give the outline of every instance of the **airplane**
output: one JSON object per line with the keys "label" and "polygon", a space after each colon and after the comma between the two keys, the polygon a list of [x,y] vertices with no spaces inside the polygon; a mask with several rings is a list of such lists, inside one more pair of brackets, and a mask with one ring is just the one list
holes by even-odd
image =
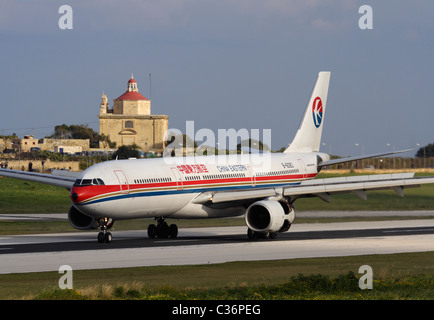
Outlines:
{"label": "airplane", "polygon": [[244,215],[249,239],[265,238],[274,239],[279,233],[288,231],[295,219],[294,203],[298,198],[317,197],[329,203],[331,194],[352,193],[366,201],[366,191],[373,190],[392,189],[400,196],[404,196],[403,188],[418,187],[422,184],[434,183],[434,177],[414,177],[414,173],[384,174],[337,178],[314,179],[324,167],[341,163],[405,152],[409,150],[380,153],[331,160],[329,155],[319,151],[324,121],[331,72],[319,72],[318,76],[297,132],[289,146],[284,152],[263,154],[199,156],[167,158],[112,160],[96,164],[88,168],[75,177],[0,169],[0,176],[34,181],[66,188],[70,191],[71,206],[68,213],[68,220],[74,228],[81,230],[100,228],[97,239],[100,243],[110,243],[113,235],[108,231],[116,220],[147,218],[154,218],[158,223],[148,225],[147,233],[150,238],[177,238],[178,228],[176,224],[168,225],[165,219],[198,219],[231,217]]}

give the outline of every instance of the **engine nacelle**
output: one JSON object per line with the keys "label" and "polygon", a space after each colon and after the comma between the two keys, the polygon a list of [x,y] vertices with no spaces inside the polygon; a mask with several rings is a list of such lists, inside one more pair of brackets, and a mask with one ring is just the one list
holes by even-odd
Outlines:
{"label": "engine nacelle", "polygon": [[71,206],[68,213],[68,219],[71,225],[75,228],[79,230],[83,230],[96,229],[98,226],[97,221],[92,217],[86,215],[81,212],[76,208],[73,206]]}
{"label": "engine nacelle", "polygon": [[253,231],[262,233],[271,232],[283,232],[288,230],[295,217],[295,212],[291,206],[288,203],[271,200],[261,200],[263,201],[258,201],[249,206],[245,215],[245,220],[248,227]]}

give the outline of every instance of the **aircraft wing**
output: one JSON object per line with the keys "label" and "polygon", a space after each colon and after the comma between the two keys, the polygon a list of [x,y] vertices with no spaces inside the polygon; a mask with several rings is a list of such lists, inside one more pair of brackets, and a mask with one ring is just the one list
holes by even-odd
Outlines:
{"label": "aircraft wing", "polygon": [[214,204],[234,201],[250,203],[256,199],[273,198],[278,200],[283,197],[290,198],[291,202],[298,198],[305,197],[318,197],[327,202],[330,202],[330,195],[346,193],[353,193],[362,199],[367,200],[366,191],[375,190],[393,189],[399,196],[404,196],[403,188],[420,187],[420,184],[434,183],[434,176],[426,177],[414,177],[414,173],[399,173],[394,174],[369,175],[307,180],[297,185],[250,190],[238,191],[206,192],[201,194],[192,201],[195,203],[208,204]]}
{"label": "aircraft wing", "polygon": [[388,174],[345,177],[331,178],[304,181],[298,186],[284,188],[284,195],[293,198],[311,196],[317,196],[326,201],[329,201],[329,195],[335,194],[352,192],[362,199],[367,200],[366,191],[392,189],[400,196],[404,196],[403,188],[420,187],[420,184],[434,183],[434,176],[428,177],[414,177],[414,173],[398,173],[396,174]]}
{"label": "aircraft wing", "polygon": [[366,159],[375,158],[383,156],[385,156],[397,154],[408,152],[413,150],[415,149],[407,149],[405,150],[396,151],[390,152],[385,152],[373,154],[370,154],[355,156],[345,158],[341,158],[329,160],[327,161],[323,161],[318,164],[318,167],[321,167],[333,165],[355,161]]}
{"label": "aircraft wing", "polygon": [[70,172],[62,174],[62,170],[54,170],[52,174],[46,174],[33,172],[29,172],[14,170],[4,169],[0,169],[0,176],[8,177],[18,179],[36,182],[52,185],[65,188],[69,190],[71,189],[73,184],[76,179],[74,173]]}

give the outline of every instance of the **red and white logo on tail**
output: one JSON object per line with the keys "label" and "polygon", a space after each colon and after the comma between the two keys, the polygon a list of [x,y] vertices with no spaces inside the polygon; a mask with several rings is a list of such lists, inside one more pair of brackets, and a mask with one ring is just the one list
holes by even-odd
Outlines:
{"label": "red and white logo on tail", "polygon": [[323,116],[323,109],[322,102],[320,97],[316,97],[314,100],[312,107],[313,119],[315,127],[318,128],[321,124]]}
{"label": "red and white logo on tail", "polygon": [[320,147],[321,138],[327,98],[330,76],[330,72],[320,72],[317,79],[312,93],[305,111],[305,113],[299,128],[291,144],[285,151],[287,154],[288,152],[301,153],[318,152]]}

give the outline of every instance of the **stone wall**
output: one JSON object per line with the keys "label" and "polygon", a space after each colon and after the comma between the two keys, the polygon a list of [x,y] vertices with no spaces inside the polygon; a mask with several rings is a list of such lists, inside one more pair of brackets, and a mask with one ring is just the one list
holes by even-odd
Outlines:
{"label": "stone wall", "polygon": [[79,161],[52,161],[48,159],[44,161],[44,167],[41,160],[28,160],[6,159],[0,159],[0,163],[8,162],[8,169],[28,171],[28,167],[30,162],[32,162],[32,166],[33,170],[39,172],[43,172],[43,168],[47,173],[47,171],[51,172],[52,169],[63,169],[73,171],[81,171],[79,168]]}
{"label": "stone wall", "polygon": [[83,152],[84,151],[89,151],[90,147],[90,140],[88,139],[51,139],[43,138],[43,143],[38,146],[43,150],[54,151],[58,146],[73,147],[81,147]]}

